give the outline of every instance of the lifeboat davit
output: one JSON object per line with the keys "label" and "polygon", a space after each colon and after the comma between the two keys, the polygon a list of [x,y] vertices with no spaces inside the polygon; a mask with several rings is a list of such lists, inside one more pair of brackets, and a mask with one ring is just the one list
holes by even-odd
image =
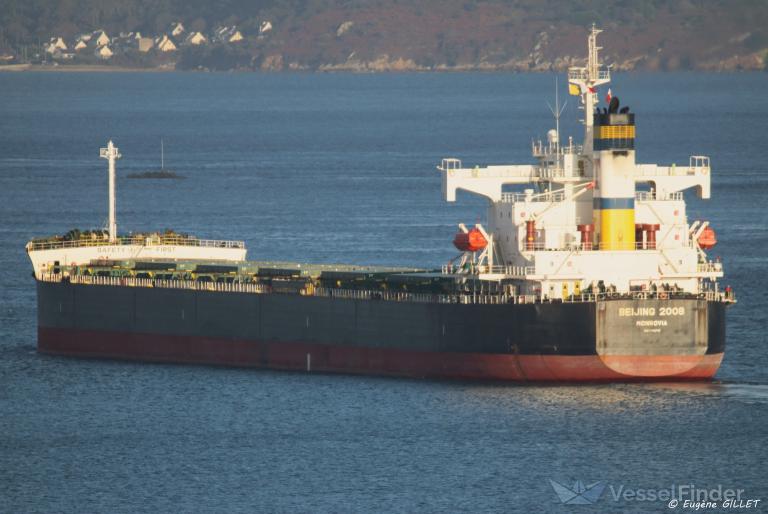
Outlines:
{"label": "lifeboat davit", "polygon": [[708,226],[701,233],[698,238],[698,244],[702,249],[707,250],[712,248],[717,244],[716,233],[712,228]]}
{"label": "lifeboat davit", "polygon": [[454,246],[461,251],[466,251],[475,252],[484,249],[488,243],[480,230],[476,228],[472,228],[467,232],[458,232],[453,241]]}

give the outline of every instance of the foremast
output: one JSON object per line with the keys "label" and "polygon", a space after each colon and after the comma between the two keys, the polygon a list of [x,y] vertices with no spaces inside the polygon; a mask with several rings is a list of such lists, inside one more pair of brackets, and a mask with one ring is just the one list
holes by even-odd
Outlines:
{"label": "foremast", "polygon": [[112,140],[109,140],[107,147],[100,149],[100,157],[108,160],[108,211],[109,219],[108,224],[109,242],[117,242],[116,204],[116,160],[122,157],[117,147],[113,144]]}
{"label": "foremast", "polygon": [[122,157],[117,147],[109,140],[107,146],[100,149],[99,157],[108,160],[108,226],[106,231],[102,230],[87,231],[83,233],[74,230],[63,236],[56,236],[29,241],[26,246],[27,254],[32,262],[35,274],[38,278],[46,274],[58,274],[62,267],[86,265],[96,262],[131,260],[149,260],[161,258],[179,260],[201,260],[235,262],[245,261],[246,249],[243,241],[207,240],[173,232],[133,234],[122,236],[118,236],[116,216],[116,161]]}

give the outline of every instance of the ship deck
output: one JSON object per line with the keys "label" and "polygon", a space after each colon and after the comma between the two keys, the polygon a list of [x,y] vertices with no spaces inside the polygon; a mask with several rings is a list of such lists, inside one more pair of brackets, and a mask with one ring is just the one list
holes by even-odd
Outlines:
{"label": "ship deck", "polygon": [[[409,301],[435,303],[494,304],[545,303],[550,301],[546,297],[519,293],[512,278],[505,280],[484,280],[477,275],[411,267],[267,261],[141,259],[137,260],[94,260],[86,265],[55,266],[47,273],[38,274],[38,280],[49,282],[69,281],[73,284],[160,288],[265,294],[275,293],[371,300]],[[688,299],[695,298],[732,303],[736,300],[731,292],[707,291],[695,293],[678,290],[634,291],[626,294],[587,290],[567,297],[565,302],[592,302],[610,299]]]}

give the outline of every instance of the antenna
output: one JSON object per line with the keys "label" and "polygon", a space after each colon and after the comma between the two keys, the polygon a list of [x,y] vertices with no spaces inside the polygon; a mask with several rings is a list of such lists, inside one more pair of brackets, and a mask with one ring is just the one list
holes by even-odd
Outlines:
{"label": "antenna", "polygon": [[163,140],[161,137],[161,170],[164,170],[164,149]]}
{"label": "antenna", "polygon": [[567,101],[560,108],[559,101],[559,89],[558,78],[559,77],[555,76],[555,105],[554,109],[547,101],[547,104],[556,121],[556,132],[557,136],[556,149],[559,153],[560,133],[560,125],[559,120],[567,105]]}

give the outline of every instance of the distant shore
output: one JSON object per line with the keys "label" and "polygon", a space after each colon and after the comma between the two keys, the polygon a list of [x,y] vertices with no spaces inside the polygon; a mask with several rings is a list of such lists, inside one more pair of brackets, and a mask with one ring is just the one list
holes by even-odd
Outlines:
{"label": "distant shore", "polygon": [[[468,72],[491,73],[541,73],[562,72],[564,69],[524,69],[506,66],[464,65],[449,67],[443,65],[429,68],[416,66],[378,66],[359,65],[353,66],[345,64],[341,65],[323,65],[317,68],[299,67],[219,70],[212,72],[233,73],[257,73],[261,72],[272,73],[346,73],[359,74],[382,73],[461,73]],[[212,71],[207,69],[176,69],[174,65],[165,65],[152,67],[125,66],[106,64],[76,64],[52,65],[30,64],[12,64],[8,65],[0,65],[0,72],[35,72],[48,73],[53,72],[76,73],[84,72],[103,73],[143,72],[151,73],[180,72],[207,73]],[[680,72],[727,73],[744,73],[759,72],[764,73],[768,70],[761,68],[720,67],[687,69],[629,68],[615,67],[618,71],[630,72],[634,71],[671,73]]]}
{"label": "distant shore", "polygon": [[177,71],[172,67],[132,67],[112,65],[56,65],[22,64],[14,64],[10,65],[0,65],[0,72],[160,72]]}

